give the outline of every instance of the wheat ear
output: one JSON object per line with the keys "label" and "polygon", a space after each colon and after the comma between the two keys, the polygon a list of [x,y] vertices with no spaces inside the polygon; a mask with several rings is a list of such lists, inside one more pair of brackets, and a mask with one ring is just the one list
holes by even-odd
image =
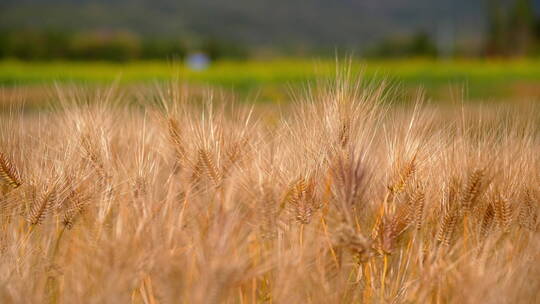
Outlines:
{"label": "wheat ear", "polygon": [[488,235],[490,231],[493,224],[495,214],[494,209],[492,204],[490,203],[486,209],[486,210],[483,217],[480,230],[481,237],[484,238]]}
{"label": "wheat ear", "polygon": [[78,215],[80,215],[84,210],[86,202],[89,199],[86,197],[82,197],[76,190],[72,190],[69,195],[67,199],[68,205],[64,212],[63,218],[62,222],[67,229],[71,229]]}
{"label": "wheat ear", "polygon": [[512,209],[510,203],[506,198],[502,197],[499,193],[495,198],[493,203],[494,207],[494,214],[497,221],[501,230],[505,232],[509,229],[512,219]]}
{"label": "wheat ear", "polygon": [[441,225],[437,234],[437,240],[444,245],[449,246],[453,238],[454,233],[457,226],[458,218],[458,213],[455,207],[448,206],[445,211],[442,221]]}
{"label": "wheat ear", "polygon": [[42,223],[46,216],[48,212],[52,209],[54,193],[55,191],[55,187],[51,187],[48,191],[43,194],[38,201],[34,202],[30,210],[27,221],[32,225],[38,225]]}
{"label": "wheat ear", "polygon": [[535,232],[537,226],[538,220],[538,214],[537,207],[533,199],[532,193],[530,190],[526,190],[523,196],[522,203],[519,211],[518,218],[518,222],[521,227],[528,229]]}
{"label": "wheat ear", "polygon": [[467,183],[461,197],[461,204],[463,212],[469,212],[478,198],[482,184],[482,180],[484,173],[482,169],[475,169],[469,176]]}
{"label": "wheat ear", "polygon": [[173,118],[169,118],[167,121],[167,127],[169,138],[174,147],[177,154],[179,160],[181,160],[185,158],[186,153],[179,126],[177,120]]}
{"label": "wheat ear", "polygon": [[1,152],[0,153],[0,180],[2,180],[9,185],[14,188],[15,188],[19,187],[22,183],[19,173],[16,168],[10,160]]}
{"label": "wheat ear", "polygon": [[200,149],[199,152],[199,158],[207,174],[212,181],[218,186],[221,180],[221,176],[213,160],[208,152],[204,149]]}
{"label": "wheat ear", "polygon": [[415,155],[408,164],[404,167],[399,175],[398,180],[392,185],[388,187],[391,192],[391,194],[396,194],[404,190],[408,183],[410,179],[416,171],[416,155]]}

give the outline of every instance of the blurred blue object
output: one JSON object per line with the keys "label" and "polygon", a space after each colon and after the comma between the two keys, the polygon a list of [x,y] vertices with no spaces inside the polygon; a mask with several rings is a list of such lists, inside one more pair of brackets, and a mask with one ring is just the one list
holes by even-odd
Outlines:
{"label": "blurred blue object", "polygon": [[207,55],[203,53],[197,52],[198,53],[193,53],[188,55],[186,59],[186,63],[189,68],[197,71],[204,70],[208,67],[210,63],[210,59]]}

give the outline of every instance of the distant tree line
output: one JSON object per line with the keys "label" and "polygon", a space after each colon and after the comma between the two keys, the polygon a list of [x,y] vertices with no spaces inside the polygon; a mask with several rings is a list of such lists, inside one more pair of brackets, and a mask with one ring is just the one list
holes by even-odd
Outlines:
{"label": "distant tree line", "polygon": [[[69,30],[4,29],[0,31],[0,58],[15,58],[25,60],[48,60],[57,59],[80,60],[99,60],[120,61],[162,59],[183,59],[188,53],[203,52],[212,59],[228,58],[243,59],[253,54],[261,55],[261,48],[257,52],[253,46],[247,47],[239,43],[215,38],[177,37],[157,37],[141,36],[129,31],[103,31],[69,32]],[[447,47],[439,38],[435,44],[433,35],[421,30],[408,36],[388,37],[369,47],[360,47],[362,56],[387,58],[398,57],[479,56],[540,56],[540,19],[534,13],[533,0],[482,0],[486,2],[487,29],[483,42],[474,45],[472,49],[467,45]],[[288,49],[286,45],[279,45],[267,50],[272,54],[302,56],[308,54],[335,57],[335,49],[328,51],[320,47],[300,45],[300,49],[292,48]],[[447,42],[455,44],[452,37]]]}
{"label": "distant tree line", "polygon": [[436,57],[438,53],[437,47],[429,35],[425,31],[420,31],[408,37],[399,37],[386,39],[375,45],[367,49],[364,55],[368,57],[395,58],[408,57]]}
{"label": "distant tree line", "polygon": [[204,52],[212,59],[225,58],[234,58],[241,59],[247,57],[247,51],[241,46],[216,39],[205,39],[196,43],[178,38],[152,38],[146,37],[142,38],[130,32],[120,31],[99,31],[72,33],[57,31],[15,30],[0,31],[0,58],[13,58],[25,60],[49,60],[56,59],[126,61],[142,59],[183,59],[189,52]]}
{"label": "distant tree line", "polygon": [[[533,0],[486,0],[487,30],[484,41],[477,51],[454,49],[452,55],[472,54],[489,57],[496,56],[501,57],[534,56],[540,56],[540,18],[535,15]],[[392,37],[383,40],[366,50],[364,56],[389,58],[396,57],[436,57],[441,55],[436,43],[427,32],[421,30],[408,36]]]}
{"label": "distant tree line", "polygon": [[515,0],[510,2],[497,0],[487,0],[488,18],[488,30],[486,43],[484,49],[486,56],[519,56],[536,55],[540,54],[540,18],[535,17],[533,1],[529,0]]}

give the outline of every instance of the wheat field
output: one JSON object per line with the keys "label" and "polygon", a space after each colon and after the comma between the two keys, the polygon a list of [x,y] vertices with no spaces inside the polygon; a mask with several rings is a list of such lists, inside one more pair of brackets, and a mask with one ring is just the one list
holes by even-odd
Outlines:
{"label": "wheat field", "polygon": [[46,111],[30,112],[17,109],[1,114],[0,129],[0,218],[0,303],[538,303],[540,299],[540,241],[538,215],[540,196],[540,135],[538,108],[533,104],[485,106],[462,103],[442,106],[425,102],[420,94],[416,100],[400,101],[399,93],[381,83],[365,83],[345,72],[334,81],[314,84],[290,97],[295,101],[279,107],[227,100],[218,91],[192,95],[187,87],[173,84],[151,95],[139,94],[135,101],[114,89],[92,92],[59,90],[56,104]]}

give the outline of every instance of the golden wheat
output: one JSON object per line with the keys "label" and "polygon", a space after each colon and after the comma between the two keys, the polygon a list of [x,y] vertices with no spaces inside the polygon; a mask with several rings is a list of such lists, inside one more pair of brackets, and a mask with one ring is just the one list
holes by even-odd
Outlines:
{"label": "golden wheat", "polygon": [[538,111],[500,105],[495,109],[466,104],[459,107],[432,105],[388,105],[385,87],[370,83],[352,82],[342,75],[339,81],[318,84],[295,102],[278,109],[265,105],[230,104],[212,94],[193,97],[172,87],[160,106],[142,100],[140,108],[110,102],[114,93],[95,94],[96,102],[81,106],[69,106],[35,116],[20,112],[15,120],[1,119],[0,179],[4,190],[0,197],[0,303],[448,303],[534,303],[540,296],[538,217],[540,177]]}

